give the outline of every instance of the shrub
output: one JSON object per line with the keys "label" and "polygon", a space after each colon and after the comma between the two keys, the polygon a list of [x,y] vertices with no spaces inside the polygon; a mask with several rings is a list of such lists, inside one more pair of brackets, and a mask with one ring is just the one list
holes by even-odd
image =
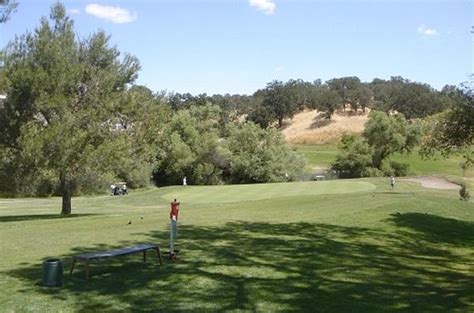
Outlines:
{"label": "shrub", "polygon": [[371,166],[371,150],[366,141],[363,140],[352,135],[345,135],[341,138],[340,151],[336,158],[336,161],[331,165],[332,169],[336,171],[341,178],[355,178],[368,176],[366,169]]}
{"label": "shrub", "polygon": [[393,172],[393,174],[390,174],[399,177],[404,176],[408,176],[410,173],[410,165],[406,163],[402,163],[394,161],[390,161],[390,166]]}
{"label": "shrub", "polygon": [[372,167],[366,167],[362,173],[364,178],[365,177],[380,177],[384,176],[384,173],[380,170],[376,168]]}
{"label": "shrub", "polygon": [[226,147],[229,152],[229,161],[226,175],[227,181],[234,183],[254,183],[273,182],[294,181],[300,179],[307,162],[300,156],[295,153],[287,146],[280,132],[274,129],[262,129],[253,123],[245,123],[240,125],[230,128],[230,136],[225,140]]}

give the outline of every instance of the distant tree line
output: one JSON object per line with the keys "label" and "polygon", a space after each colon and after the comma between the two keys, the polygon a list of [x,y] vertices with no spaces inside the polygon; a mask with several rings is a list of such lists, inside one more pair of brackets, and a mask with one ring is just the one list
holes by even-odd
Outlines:
{"label": "distant tree line", "polygon": [[284,119],[293,117],[297,112],[306,109],[316,109],[324,113],[325,118],[330,119],[336,111],[365,112],[367,108],[388,113],[395,112],[403,114],[407,119],[422,118],[445,110],[453,106],[456,100],[452,95],[452,91],[458,87],[446,85],[441,91],[436,90],[429,85],[411,81],[400,77],[393,77],[389,80],[375,79],[369,83],[361,82],[357,76],[330,79],[324,83],[318,79],[312,82],[307,82],[300,79],[285,82],[279,81],[271,81],[264,89],[260,89],[251,95],[211,95],[203,94],[197,95],[173,93],[169,94],[163,94],[164,101],[174,110],[178,110],[210,103],[215,104],[222,108],[228,119],[237,119],[243,116],[265,129],[275,124],[279,127],[283,126]]}
{"label": "distant tree line", "polygon": [[362,83],[358,77],[343,77],[329,80],[324,83],[320,80],[306,82],[302,80],[274,81],[267,84],[266,88],[258,90],[251,96],[229,95],[219,95],[209,96],[202,94],[197,96],[173,94],[164,101],[175,110],[212,103],[219,106],[227,120],[234,121],[244,118],[267,130],[283,126],[284,120],[305,109],[318,110],[329,120],[337,110],[351,114],[372,110],[362,136],[347,135],[342,138],[340,145],[340,152],[331,167],[340,177],[358,177],[391,175],[402,176],[409,174],[409,166],[390,159],[394,153],[409,153],[422,143],[421,153],[426,157],[430,157],[440,150],[446,155],[454,153],[462,153],[464,157],[463,169],[473,165],[472,148],[473,125],[472,100],[472,93],[469,89],[446,85],[439,91],[426,84],[410,81],[401,77],[393,77],[389,80],[375,79],[369,83]]}

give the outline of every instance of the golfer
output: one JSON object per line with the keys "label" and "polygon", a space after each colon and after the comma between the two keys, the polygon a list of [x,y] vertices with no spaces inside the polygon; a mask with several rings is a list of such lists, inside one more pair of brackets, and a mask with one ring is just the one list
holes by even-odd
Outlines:
{"label": "golfer", "polygon": [[177,199],[173,199],[175,200],[169,204],[171,204],[170,217],[170,259],[174,260],[177,258],[176,257],[174,249],[174,242],[177,236],[177,223],[179,212],[179,208],[180,202],[177,201]]}
{"label": "golfer", "polygon": [[394,176],[390,176],[390,184],[392,189],[394,189],[395,184],[395,180]]}

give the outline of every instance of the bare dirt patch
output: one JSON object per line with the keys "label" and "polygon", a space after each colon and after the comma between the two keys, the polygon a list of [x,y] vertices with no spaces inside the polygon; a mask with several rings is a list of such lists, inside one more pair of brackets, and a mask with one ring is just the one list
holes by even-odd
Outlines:
{"label": "bare dirt patch", "polygon": [[429,188],[440,189],[451,190],[455,190],[460,188],[460,186],[447,180],[435,177],[414,177],[410,178],[407,178],[403,180],[410,181],[419,183],[424,187]]}
{"label": "bare dirt patch", "polygon": [[333,142],[339,140],[344,133],[352,133],[359,134],[363,132],[365,123],[368,119],[367,114],[362,114],[350,116],[346,114],[334,114],[331,121],[321,118],[321,112],[313,110],[314,111],[306,111],[296,114],[291,121],[287,122],[282,132],[288,142],[295,144],[323,144]]}

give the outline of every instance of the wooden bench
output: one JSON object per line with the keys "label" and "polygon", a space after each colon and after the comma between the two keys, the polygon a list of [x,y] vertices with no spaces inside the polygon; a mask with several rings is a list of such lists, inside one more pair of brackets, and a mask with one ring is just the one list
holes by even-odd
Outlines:
{"label": "wooden bench", "polygon": [[146,254],[148,250],[156,250],[157,256],[160,266],[163,265],[160,250],[157,245],[149,244],[139,244],[141,245],[132,246],[119,249],[115,249],[106,251],[87,253],[74,256],[72,260],[72,264],[70,270],[70,275],[72,275],[76,262],[80,261],[85,263],[85,272],[86,280],[89,280],[90,276],[90,270],[89,261],[93,260],[97,260],[109,258],[118,256],[122,256],[136,253],[143,252],[143,262],[146,262]]}

